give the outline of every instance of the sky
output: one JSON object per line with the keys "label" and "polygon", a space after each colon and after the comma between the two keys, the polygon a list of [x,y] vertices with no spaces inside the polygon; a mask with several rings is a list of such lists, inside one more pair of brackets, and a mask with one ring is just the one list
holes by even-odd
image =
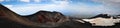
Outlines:
{"label": "sky", "polygon": [[41,10],[52,11],[50,12],[55,11],[57,11],[62,13],[67,16],[80,17],[92,17],[99,14],[106,14],[115,15],[119,15],[120,14],[119,10],[120,12],[120,7],[119,9],[120,5],[120,0],[0,0],[0,3],[7,7],[14,12],[20,15],[23,15],[24,16],[33,14]]}

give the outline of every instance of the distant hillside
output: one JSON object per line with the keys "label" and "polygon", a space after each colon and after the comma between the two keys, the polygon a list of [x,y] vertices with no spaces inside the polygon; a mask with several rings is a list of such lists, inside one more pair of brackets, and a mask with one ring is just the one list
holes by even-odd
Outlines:
{"label": "distant hillside", "polygon": [[53,11],[55,12],[45,11],[40,11],[36,13],[31,15],[25,16],[21,16],[24,17],[25,17],[33,21],[37,22],[38,19],[40,22],[45,22],[50,21],[54,22],[55,21],[56,22],[60,20],[61,19],[67,20],[65,19],[67,19],[66,16],[65,17],[62,13],[58,12]]}

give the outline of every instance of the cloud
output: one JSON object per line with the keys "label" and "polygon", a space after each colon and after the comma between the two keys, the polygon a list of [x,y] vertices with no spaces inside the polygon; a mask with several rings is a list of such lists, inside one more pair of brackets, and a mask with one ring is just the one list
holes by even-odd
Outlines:
{"label": "cloud", "polygon": [[116,9],[116,8],[120,9],[119,6],[120,8],[120,0],[91,0],[98,3],[101,3],[108,7]]}
{"label": "cloud", "polygon": [[120,2],[120,0],[92,0],[98,2],[98,1],[101,2],[105,2],[103,3],[111,2],[109,3],[114,2],[115,3]]}
{"label": "cloud", "polygon": [[0,0],[0,2],[3,2],[5,0]]}
{"label": "cloud", "polygon": [[70,5],[66,8],[68,9],[64,11],[65,15],[67,15],[75,17],[81,17],[82,18],[87,17],[91,17],[95,16],[99,14],[105,14],[116,15],[120,14],[120,12],[117,10],[112,9],[107,7],[103,5],[96,5],[92,6],[88,4],[82,3],[81,3],[77,5]]}
{"label": "cloud", "polygon": [[[60,2],[56,1],[58,2],[54,1],[52,1],[57,3],[49,4],[27,4],[20,6],[22,5],[4,5],[6,6],[12,10],[13,11],[17,13],[17,14],[24,15],[28,15],[33,14],[41,10],[56,11],[60,11],[64,9],[62,8],[66,8],[67,5],[68,7],[68,2],[66,1],[58,1]],[[28,0],[22,0],[20,1],[29,2],[29,0]],[[40,0],[35,0],[38,2]],[[32,11],[32,12],[31,13],[31,11]]]}
{"label": "cloud", "polygon": [[[95,5],[93,6],[93,5],[90,5],[85,3],[74,4],[72,5],[69,3],[69,1],[63,0],[63,1],[56,1],[56,0],[54,0],[52,1],[53,3],[52,4],[26,4],[26,5],[13,5],[12,7],[11,5],[7,5],[9,9],[10,8],[11,10],[21,15],[30,15],[30,14],[33,14],[41,10],[47,10],[47,11],[57,11],[60,12],[68,16],[81,17],[82,16],[82,17],[91,17],[91,16],[94,16],[98,14],[105,13],[106,14],[116,15],[116,14],[119,14],[120,12],[118,10],[114,10],[114,9],[110,8],[108,6],[105,6],[107,4],[107,1],[106,4],[105,3],[102,5],[102,4],[99,5]],[[94,1],[94,2],[97,2],[97,1]],[[98,3],[99,3],[99,2]],[[101,2],[100,2],[101,3]],[[108,3],[109,3],[109,2]],[[115,6],[116,6],[116,5]]]}
{"label": "cloud", "polygon": [[5,6],[9,8],[9,7],[13,7],[13,5],[3,5]]}
{"label": "cloud", "polygon": [[47,5],[37,4],[30,4],[21,6],[17,5],[18,6],[12,6],[12,7],[8,5],[5,5],[13,11],[21,15],[28,15],[33,14],[41,10],[52,11],[59,11],[64,8],[66,7],[62,5],[51,4]]}
{"label": "cloud", "polygon": [[42,0],[33,0],[36,2],[40,2]]}
{"label": "cloud", "polygon": [[19,1],[26,2],[30,2],[30,0],[21,0]]}
{"label": "cloud", "polygon": [[59,1],[55,0],[52,0],[53,3],[58,5],[65,6],[69,5],[70,4],[68,0],[63,0]]}

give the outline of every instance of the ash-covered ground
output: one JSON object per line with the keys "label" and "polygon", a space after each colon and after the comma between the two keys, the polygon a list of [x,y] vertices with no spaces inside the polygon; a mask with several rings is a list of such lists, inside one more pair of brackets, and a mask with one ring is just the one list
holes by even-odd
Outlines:
{"label": "ash-covered ground", "polygon": [[119,28],[120,27],[120,23],[115,25],[115,26],[104,27],[98,26],[93,26],[89,23],[82,23],[74,21],[70,20],[72,21],[67,22],[60,26],[56,27],[37,27],[25,26],[18,23],[7,20],[3,19],[0,19],[0,28]]}

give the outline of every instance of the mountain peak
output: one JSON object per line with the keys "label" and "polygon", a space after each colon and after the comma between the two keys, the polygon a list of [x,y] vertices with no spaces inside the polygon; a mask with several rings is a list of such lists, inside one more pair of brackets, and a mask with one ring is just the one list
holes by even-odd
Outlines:
{"label": "mountain peak", "polygon": [[99,14],[91,18],[96,18],[100,17],[105,18],[110,18],[111,16],[107,14]]}

